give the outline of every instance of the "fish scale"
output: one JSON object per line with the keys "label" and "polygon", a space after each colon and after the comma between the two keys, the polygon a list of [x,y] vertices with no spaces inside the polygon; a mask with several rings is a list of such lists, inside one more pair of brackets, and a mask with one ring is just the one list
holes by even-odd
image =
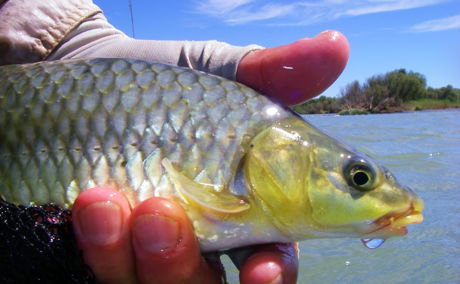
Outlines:
{"label": "fish scale", "polygon": [[51,202],[67,206],[71,204],[80,191],[98,185],[115,186],[127,194],[132,205],[152,196],[167,196],[176,195],[170,182],[165,176],[161,164],[162,159],[166,157],[175,165],[176,169],[192,179],[222,187],[227,186],[234,173],[240,159],[247,149],[248,139],[270,123],[271,119],[263,119],[263,108],[275,105],[264,97],[258,96],[251,90],[239,84],[220,78],[185,69],[159,64],[148,64],[141,61],[121,59],[94,59],[43,63],[26,66],[7,66],[0,69],[2,81],[0,100],[1,119],[0,126],[0,151],[2,159],[0,166],[0,181],[3,193],[7,200],[23,204]]}

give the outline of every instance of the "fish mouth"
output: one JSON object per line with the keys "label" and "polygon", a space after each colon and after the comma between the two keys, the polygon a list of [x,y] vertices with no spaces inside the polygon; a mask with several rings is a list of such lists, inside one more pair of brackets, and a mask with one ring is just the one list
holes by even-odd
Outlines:
{"label": "fish mouth", "polygon": [[387,214],[375,220],[372,224],[374,225],[374,229],[364,234],[367,235],[392,236],[401,236],[407,234],[408,231],[406,227],[408,225],[421,223],[423,221],[423,217],[421,213],[422,209],[421,206],[415,206],[413,201],[410,206],[406,209],[401,211],[394,211]]}

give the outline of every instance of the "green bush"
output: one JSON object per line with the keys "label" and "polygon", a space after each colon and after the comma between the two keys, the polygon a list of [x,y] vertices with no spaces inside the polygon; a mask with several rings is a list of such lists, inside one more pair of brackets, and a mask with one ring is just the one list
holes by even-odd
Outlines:
{"label": "green bush", "polygon": [[340,115],[360,115],[369,114],[369,112],[363,109],[345,109],[347,110],[343,110],[338,113]]}

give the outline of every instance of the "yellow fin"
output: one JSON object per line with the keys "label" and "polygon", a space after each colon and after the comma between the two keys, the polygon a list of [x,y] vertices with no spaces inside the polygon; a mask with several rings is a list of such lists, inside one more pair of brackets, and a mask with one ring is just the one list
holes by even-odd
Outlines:
{"label": "yellow fin", "polygon": [[247,202],[226,191],[216,192],[211,185],[206,185],[198,183],[185,176],[185,175],[176,170],[170,161],[166,158],[163,158],[162,163],[172,182],[181,195],[197,203],[202,207],[221,213],[232,214],[241,213],[249,210],[250,206]]}

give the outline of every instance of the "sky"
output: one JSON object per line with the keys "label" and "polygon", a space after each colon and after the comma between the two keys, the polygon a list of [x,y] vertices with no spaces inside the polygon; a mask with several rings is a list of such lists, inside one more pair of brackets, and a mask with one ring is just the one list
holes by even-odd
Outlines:
{"label": "sky", "polygon": [[[348,64],[341,76],[323,95],[337,97],[345,86],[355,80],[363,83],[367,78],[402,68],[423,74],[426,78],[428,87],[440,88],[450,84],[460,89],[460,0],[312,0],[308,1],[274,0],[195,0],[174,1],[131,0],[134,24],[134,37],[140,39],[169,40],[219,40],[235,45],[258,44],[268,48],[289,43],[305,37],[312,37],[322,31],[331,29],[340,31],[348,38],[350,45],[350,56]],[[110,23],[132,37],[133,28],[129,11],[129,0],[95,0],[96,4],[101,7]]]}

